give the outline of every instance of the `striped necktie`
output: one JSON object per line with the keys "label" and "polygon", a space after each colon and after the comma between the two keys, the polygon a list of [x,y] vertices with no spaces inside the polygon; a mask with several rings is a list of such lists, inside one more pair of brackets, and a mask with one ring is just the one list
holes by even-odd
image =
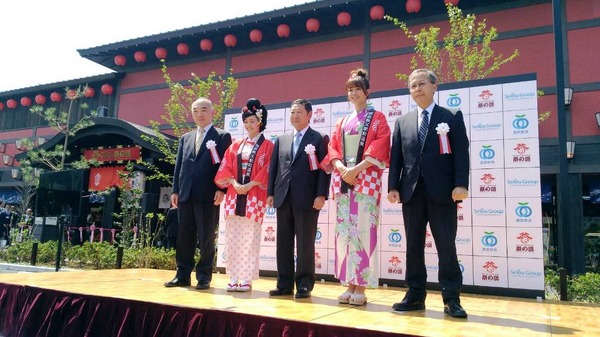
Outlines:
{"label": "striped necktie", "polygon": [[427,134],[428,128],[429,123],[428,112],[427,110],[423,110],[422,115],[422,120],[418,131],[419,143],[419,144],[422,148]]}
{"label": "striped necktie", "polygon": [[199,128],[196,136],[195,143],[195,151],[196,155],[197,155],[200,149],[202,143],[204,130],[203,128]]}

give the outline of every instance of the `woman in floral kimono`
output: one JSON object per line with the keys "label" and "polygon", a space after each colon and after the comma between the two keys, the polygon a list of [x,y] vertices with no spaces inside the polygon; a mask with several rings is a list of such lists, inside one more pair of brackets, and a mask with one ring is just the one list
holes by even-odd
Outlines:
{"label": "woman in floral kimono", "polygon": [[257,98],[248,99],[246,106],[242,110],[242,119],[248,136],[232,143],[225,153],[222,162],[215,178],[215,183],[222,188],[227,188],[225,201],[226,237],[225,253],[226,257],[226,272],[230,279],[230,283],[226,286],[227,291],[239,291],[243,292],[251,290],[252,280],[259,278],[259,259],[261,226],[266,210],[268,175],[268,169],[273,148],[273,143],[265,138],[262,133],[265,129],[267,121],[267,111]]}
{"label": "woman in floral kimono", "polygon": [[383,170],[389,165],[390,137],[390,130],[384,114],[367,105],[370,87],[366,69],[353,70],[346,84],[348,99],[354,106],[354,111],[348,116],[337,121],[328,150],[328,160],[333,169],[332,176],[333,193],[336,200],[335,255],[334,261],[335,275],[347,289],[338,298],[339,303],[348,303],[354,305],[364,305],[367,300],[365,288],[377,288],[379,276],[377,237],[378,233]]}

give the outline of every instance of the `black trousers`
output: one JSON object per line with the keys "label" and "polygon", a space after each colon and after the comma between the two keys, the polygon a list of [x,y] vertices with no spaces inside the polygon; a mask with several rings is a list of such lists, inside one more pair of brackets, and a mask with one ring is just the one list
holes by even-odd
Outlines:
{"label": "black trousers", "polygon": [[[319,212],[317,209],[303,210],[295,206],[290,192],[288,193],[282,204],[277,210],[277,231],[276,238],[277,242],[276,247],[277,269],[278,274],[277,281],[277,288],[282,289],[294,289],[294,282],[297,288],[306,287],[310,292],[314,288],[315,278],[315,243]],[[294,239],[296,239],[297,258],[296,259],[296,270],[294,274]]]}
{"label": "black trousers", "polygon": [[[212,280],[212,276],[216,246],[216,229],[219,213],[219,206],[215,206],[212,202],[192,200],[188,200],[184,202],[179,202],[178,212],[179,220],[179,225],[176,246],[177,277],[184,279],[189,278],[194,267],[196,271],[196,279],[200,282]],[[195,264],[194,257],[197,247],[200,251],[200,260]]]}
{"label": "black trousers", "polygon": [[405,225],[407,245],[406,266],[406,278],[405,282],[408,289],[407,298],[424,301],[426,296],[426,285],[427,275],[424,251],[425,246],[426,226],[429,222],[438,253],[438,279],[442,289],[442,296],[445,304],[451,300],[459,300],[460,290],[462,283],[462,276],[457,257],[455,241],[457,230],[457,208],[455,203],[440,203],[432,201],[427,195],[423,181],[420,179],[416,186],[413,196],[407,203],[403,203],[403,216]]}

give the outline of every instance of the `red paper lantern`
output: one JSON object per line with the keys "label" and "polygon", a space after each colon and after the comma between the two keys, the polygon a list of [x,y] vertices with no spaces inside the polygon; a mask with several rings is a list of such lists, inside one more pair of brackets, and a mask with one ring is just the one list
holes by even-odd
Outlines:
{"label": "red paper lantern", "polygon": [[205,51],[209,51],[212,49],[213,45],[212,41],[208,39],[202,39],[200,42],[200,46],[201,50]]}
{"label": "red paper lantern", "polygon": [[157,47],[155,51],[155,56],[159,59],[166,59],[167,55],[167,51],[166,49],[162,47]]}
{"label": "red paper lantern", "polygon": [[142,51],[136,51],[134,54],[134,58],[136,61],[141,63],[146,61],[146,53]]}
{"label": "red paper lantern", "polygon": [[421,4],[420,0],[408,0],[406,3],[406,9],[408,13],[415,13],[419,12],[420,8],[421,8]]}
{"label": "red paper lantern", "polygon": [[9,99],[6,104],[7,104],[7,107],[13,109],[17,107],[17,101],[13,99]]}
{"label": "red paper lantern", "polygon": [[69,89],[66,94],[67,98],[72,99],[73,99],[77,98],[78,92],[77,94],[77,90],[73,89]]}
{"label": "red paper lantern", "polygon": [[306,21],[306,28],[308,32],[317,32],[319,29],[320,24],[318,20],[315,18],[311,18]]}
{"label": "red paper lantern", "polygon": [[346,12],[340,12],[337,16],[337,22],[339,26],[349,26],[351,22],[351,17],[350,13]]}
{"label": "red paper lantern", "polygon": [[235,47],[237,43],[237,39],[235,35],[231,34],[227,34],[224,38],[224,42],[227,47]]}
{"label": "red paper lantern", "polygon": [[0,103],[0,111],[3,110],[4,106],[4,105],[1,101]]}
{"label": "red paper lantern", "polygon": [[101,90],[103,94],[107,95],[111,95],[113,91],[113,87],[109,84],[104,84],[101,86]]}
{"label": "red paper lantern", "polygon": [[179,43],[177,46],[177,51],[179,55],[188,55],[189,51],[189,46],[185,43]]}
{"label": "red paper lantern", "polygon": [[32,100],[28,97],[22,97],[20,101],[22,106],[28,107],[32,104]]}
{"label": "red paper lantern", "polygon": [[453,6],[457,6],[459,2],[459,0],[444,0],[444,3],[447,4],[452,4]]}
{"label": "red paper lantern", "polygon": [[289,25],[285,24],[279,24],[277,28],[277,35],[281,38],[285,38],[289,37],[290,33],[290,29]]}
{"label": "red paper lantern", "polygon": [[385,15],[385,11],[382,5],[376,5],[372,7],[371,6],[370,12],[371,13],[369,13],[372,20],[379,20],[383,19],[384,15]]}
{"label": "red paper lantern", "polygon": [[95,91],[94,88],[90,87],[86,87],[84,91],[84,96],[90,98],[94,96],[95,95]]}
{"label": "red paper lantern", "polygon": [[263,35],[260,29],[254,29],[250,32],[249,36],[251,41],[255,43],[259,43],[262,41]]}
{"label": "red paper lantern", "polygon": [[115,65],[120,66],[125,66],[126,62],[126,57],[123,55],[117,55],[114,57],[114,61]]}
{"label": "red paper lantern", "polygon": [[51,101],[56,102],[60,102],[62,99],[62,95],[60,93],[56,92],[52,92],[50,96]]}
{"label": "red paper lantern", "polygon": [[46,97],[44,95],[40,94],[39,94],[35,96],[35,100],[36,104],[40,105],[44,105],[46,102]]}

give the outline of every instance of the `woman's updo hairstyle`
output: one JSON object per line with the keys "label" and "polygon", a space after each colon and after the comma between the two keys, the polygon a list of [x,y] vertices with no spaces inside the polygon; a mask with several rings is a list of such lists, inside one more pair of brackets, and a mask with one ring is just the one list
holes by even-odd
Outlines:
{"label": "woman's updo hairstyle", "polygon": [[244,121],[247,117],[252,116],[256,116],[260,124],[260,128],[259,129],[261,133],[265,130],[267,122],[267,114],[268,116],[267,110],[261,103],[257,98],[249,98],[244,108],[242,108],[242,121]]}
{"label": "woman's updo hairstyle", "polygon": [[368,78],[368,70],[360,68],[355,70],[351,71],[350,76],[346,83],[346,89],[353,87],[361,88],[367,97],[369,94],[368,90],[370,89],[370,84]]}

